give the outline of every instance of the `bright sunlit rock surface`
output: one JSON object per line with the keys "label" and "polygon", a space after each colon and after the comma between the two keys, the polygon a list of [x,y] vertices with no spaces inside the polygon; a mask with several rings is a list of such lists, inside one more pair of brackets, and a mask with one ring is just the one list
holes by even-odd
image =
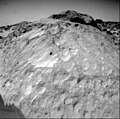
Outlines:
{"label": "bright sunlit rock surface", "polygon": [[[67,18],[68,19],[55,18],[51,17],[34,22],[22,22],[18,24],[11,26],[6,32],[3,27],[1,27],[0,48],[0,93],[4,99],[4,103],[11,104],[13,103],[21,110],[25,117],[33,118],[101,118],[109,118],[107,117],[116,118],[119,116],[119,50],[118,46],[112,42],[112,35],[108,34],[104,31],[104,32],[94,25],[92,27],[92,23],[95,22],[92,17],[84,15],[83,16],[85,22],[79,23],[76,21],[77,19],[71,21]],[[68,14],[70,11],[68,13],[64,12],[61,14]],[[116,37],[116,38],[118,42],[118,37]],[[71,11],[71,15],[73,11]]]}

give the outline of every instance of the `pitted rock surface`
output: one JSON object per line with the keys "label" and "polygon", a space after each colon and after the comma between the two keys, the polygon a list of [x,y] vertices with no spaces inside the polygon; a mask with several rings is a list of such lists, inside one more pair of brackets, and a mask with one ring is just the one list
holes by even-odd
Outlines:
{"label": "pitted rock surface", "polygon": [[1,38],[0,55],[0,94],[2,95],[5,104],[14,104],[21,110],[25,117],[33,118],[109,118],[107,117],[116,118],[119,116],[119,52],[117,48],[105,37],[109,35],[102,32],[94,26],[88,25],[57,19],[48,18],[46,19],[41,19],[40,21],[32,22],[24,22],[24,24],[13,26],[16,28],[10,27],[14,30],[9,31],[8,35]]}

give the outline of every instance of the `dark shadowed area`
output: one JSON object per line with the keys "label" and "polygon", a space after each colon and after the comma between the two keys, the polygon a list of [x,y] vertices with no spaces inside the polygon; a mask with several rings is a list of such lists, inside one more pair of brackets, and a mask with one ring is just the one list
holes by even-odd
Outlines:
{"label": "dark shadowed area", "polygon": [[119,0],[0,0],[0,26],[17,23],[23,21],[27,20],[28,21],[33,21],[48,17],[48,16],[56,13],[60,13],[61,11],[70,10],[74,10],[80,13],[87,14],[91,16],[95,19],[101,19],[107,21],[119,21]]}
{"label": "dark shadowed area", "polygon": [[24,118],[24,116],[20,110],[15,106],[13,104],[11,105],[6,105],[5,107],[4,102],[1,95],[0,96],[0,118]]}

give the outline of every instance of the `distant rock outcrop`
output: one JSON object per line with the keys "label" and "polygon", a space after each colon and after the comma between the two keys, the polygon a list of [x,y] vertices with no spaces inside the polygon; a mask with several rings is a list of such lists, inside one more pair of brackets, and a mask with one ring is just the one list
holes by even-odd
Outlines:
{"label": "distant rock outcrop", "polygon": [[57,19],[66,20],[73,22],[80,23],[88,25],[96,26],[96,23],[92,17],[88,15],[80,13],[78,13],[75,11],[71,10],[67,10],[67,11],[62,12],[59,14],[55,14],[50,16],[49,18]]}
{"label": "distant rock outcrop", "polygon": [[[94,20],[91,16],[75,12],[75,11],[68,10],[59,14],[51,16],[47,18],[32,22],[22,22],[17,24],[0,27],[0,93],[2,97],[5,104],[15,106],[23,113],[25,118],[59,118],[63,119],[68,118],[119,118],[119,39],[112,31],[119,32],[119,23],[113,22],[104,22],[101,20]],[[118,43],[115,45],[115,39],[117,39]],[[3,102],[1,105],[3,106]]]}

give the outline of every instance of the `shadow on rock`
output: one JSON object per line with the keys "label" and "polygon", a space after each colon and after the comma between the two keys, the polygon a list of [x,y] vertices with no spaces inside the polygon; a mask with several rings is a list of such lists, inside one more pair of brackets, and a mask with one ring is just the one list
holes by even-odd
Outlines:
{"label": "shadow on rock", "polygon": [[11,105],[6,105],[5,107],[4,102],[1,95],[0,96],[0,118],[25,118],[21,111],[13,104]]}

